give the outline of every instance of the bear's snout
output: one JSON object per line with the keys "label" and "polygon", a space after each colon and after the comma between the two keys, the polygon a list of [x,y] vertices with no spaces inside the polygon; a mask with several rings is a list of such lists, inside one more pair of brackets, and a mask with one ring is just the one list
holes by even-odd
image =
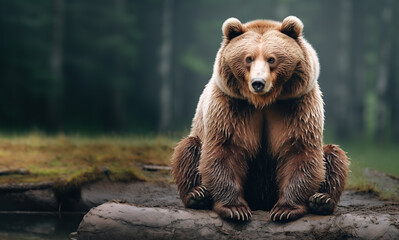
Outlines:
{"label": "bear's snout", "polygon": [[253,88],[255,91],[256,92],[260,92],[264,89],[266,81],[262,78],[255,78],[251,80],[251,84]]}

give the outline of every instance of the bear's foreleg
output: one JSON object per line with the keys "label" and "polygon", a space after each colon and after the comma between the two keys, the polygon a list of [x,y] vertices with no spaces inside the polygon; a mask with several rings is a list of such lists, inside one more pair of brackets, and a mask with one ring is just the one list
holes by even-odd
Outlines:
{"label": "bear's foreleg", "polygon": [[291,221],[301,217],[307,213],[307,204],[309,197],[315,193],[319,188],[320,183],[323,181],[325,171],[322,159],[323,159],[322,151],[315,149],[292,146],[291,150],[280,156],[277,168],[277,180],[279,191],[279,199],[271,211],[271,219],[274,221]]}
{"label": "bear's foreleg", "polygon": [[330,214],[334,212],[337,208],[337,204],[344,189],[345,183],[349,170],[349,161],[344,151],[336,145],[328,144],[323,147],[324,153],[324,160],[326,171],[325,178],[320,187],[318,193],[312,195],[309,199],[309,210],[314,213],[319,214]]}
{"label": "bear's foreleg", "polygon": [[213,208],[223,219],[248,220],[252,215],[251,211],[247,203],[244,199],[243,183],[245,179],[248,168],[244,149],[237,146],[233,146],[226,144],[228,146],[217,145],[213,145],[208,147],[205,144],[202,151],[202,157],[199,169],[201,173],[203,183],[209,190],[214,202]]}
{"label": "bear's foreleg", "polygon": [[179,142],[172,157],[172,173],[178,187],[181,199],[185,207],[200,209],[210,208],[212,204],[211,198],[206,187],[201,184],[201,177],[198,171],[199,160],[201,156],[201,140],[197,137],[188,137]]}

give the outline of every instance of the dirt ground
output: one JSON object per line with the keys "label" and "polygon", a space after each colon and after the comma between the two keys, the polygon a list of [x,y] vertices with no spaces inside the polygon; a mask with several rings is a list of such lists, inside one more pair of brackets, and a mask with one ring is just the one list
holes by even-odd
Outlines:
{"label": "dirt ground", "polygon": [[[135,205],[143,207],[184,208],[179,198],[176,185],[143,182],[129,183],[121,183],[99,182],[83,187],[81,198],[86,205],[98,205],[113,199],[124,200]],[[356,213],[362,214],[364,213],[371,214],[375,213],[399,215],[399,202],[390,200],[391,201],[381,200],[373,193],[355,192],[357,191],[349,190],[344,192],[339,203],[338,210],[335,214]]]}

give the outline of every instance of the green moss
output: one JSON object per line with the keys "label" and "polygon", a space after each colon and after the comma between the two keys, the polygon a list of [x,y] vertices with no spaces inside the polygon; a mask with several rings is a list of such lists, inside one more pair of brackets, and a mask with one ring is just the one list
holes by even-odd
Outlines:
{"label": "green moss", "polygon": [[[88,182],[103,180],[116,181],[156,181],[165,181],[165,174],[147,174],[140,168],[144,164],[151,164],[168,166],[176,141],[163,137],[128,137],[102,136],[95,138],[76,136],[68,136],[63,135],[53,136],[46,136],[39,133],[34,133],[26,136],[16,136],[0,137],[0,155],[2,159],[0,163],[0,169],[13,169],[24,168],[30,171],[30,174],[24,175],[13,174],[13,175],[0,176],[0,183],[15,183],[51,181],[58,182],[62,185],[78,186]],[[102,172],[100,169],[110,169],[107,173]]]}
{"label": "green moss", "polygon": [[346,184],[346,189],[354,190],[362,192],[373,192],[377,193],[379,192],[375,185],[368,180],[363,174],[359,173],[355,173],[351,172],[349,175],[348,180]]}

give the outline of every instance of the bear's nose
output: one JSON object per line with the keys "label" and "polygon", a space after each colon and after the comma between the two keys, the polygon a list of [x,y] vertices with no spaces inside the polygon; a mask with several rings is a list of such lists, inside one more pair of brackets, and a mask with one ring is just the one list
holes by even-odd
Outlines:
{"label": "bear's nose", "polygon": [[253,88],[256,92],[258,92],[262,91],[265,86],[266,81],[262,78],[254,78],[253,80],[252,78],[251,84]]}

